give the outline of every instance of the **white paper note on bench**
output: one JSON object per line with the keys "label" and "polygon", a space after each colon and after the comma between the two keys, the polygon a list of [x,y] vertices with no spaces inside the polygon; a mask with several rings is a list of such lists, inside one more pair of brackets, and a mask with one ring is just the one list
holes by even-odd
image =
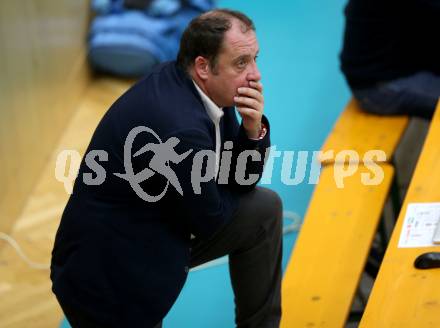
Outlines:
{"label": "white paper note on bench", "polygon": [[440,217],[440,203],[408,203],[403,226],[401,232],[398,247],[403,248],[428,247],[435,246],[432,240],[437,223],[438,224]]}

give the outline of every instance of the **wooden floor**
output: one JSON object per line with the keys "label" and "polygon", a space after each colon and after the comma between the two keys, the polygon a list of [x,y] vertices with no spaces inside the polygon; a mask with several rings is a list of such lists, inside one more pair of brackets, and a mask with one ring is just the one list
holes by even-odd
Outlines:
{"label": "wooden floor", "polygon": [[[100,78],[94,80],[87,89],[85,95],[58,144],[57,148],[47,160],[47,164],[22,213],[16,222],[10,235],[19,243],[25,253],[32,261],[40,263],[49,263],[55,234],[63,210],[68,198],[64,185],[55,179],[55,162],[60,151],[67,149],[74,149],[83,154],[87,147],[94,129],[105,112],[112,102],[130,86],[133,82],[116,80],[108,78]],[[58,327],[62,317],[62,313],[51,291],[51,283],[49,277],[49,270],[39,270],[31,268],[21,259],[10,245],[0,239],[0,328],[22,328],[26,327],[39,328],[47,328]]]}

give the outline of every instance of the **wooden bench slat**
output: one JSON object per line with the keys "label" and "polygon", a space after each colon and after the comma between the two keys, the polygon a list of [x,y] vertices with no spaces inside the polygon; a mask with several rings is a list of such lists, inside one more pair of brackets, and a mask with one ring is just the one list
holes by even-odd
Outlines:
{"label": "wooden bench slat", "polygon": [[361,173],[370,172],[361,164],[356,174],[344,180],[345,188],[337,189],[334,178],[334,166],[327,166],[322,171],[319,182],[315,189],[290,261],[284,275],[282,287],[282,298],[283,314],[281,326],[285,328],[300,327],[343,327],[350,309],[377,227],[393,176],[394,170],[390,164],[383,164],[384,180],[378,186],[366,186],[361,183]]}
{"label": "wooden bench slat", "polygon": [[[383,116],[370,114],[360,110],[356,100],[351,99],[347,106],[339,117],[332,130],[321,149],[323,151],[333,150],[335,155],[343,150],[356,150],[361,158],[368,151],[374,149],[379,149],[384,151],[387,156],[387,161],[390,161],[408,124],[409,120],[408,116]],[[334,163],[334,159],[326,160],[321,159],[322,164]]]}
{"label": "wooden bench slat", "polygon": [[440,327],[440,269],[418,270],[413,265],[415,259],[421,254],[427,252],[440,252],[440,246],[411,248],[397,248],[404,221],[408,203],[440,202],[440,102],[439,102],[412,179],[407,192],[404,203],[390,241],[359,327],[366,328],[386,327],[417,328]]}

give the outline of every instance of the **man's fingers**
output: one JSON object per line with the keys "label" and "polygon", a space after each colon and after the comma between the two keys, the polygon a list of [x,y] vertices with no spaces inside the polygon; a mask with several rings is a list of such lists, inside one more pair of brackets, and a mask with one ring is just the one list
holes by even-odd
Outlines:
{"label": "man's fingers", "polygon": [[242,117],[244,116],[247,117],[252,118],[256,120],[261,119],[261,113],[256,110],[252,108],[244,107],[236,107],[238,112],[239,112]]}
{"label": "man's fingers", "polygon": [[264,99],[260,91],[252,88],[242,87],[241,87],[237,90],[240,96],[248,96],[248,97],[257,99],[259,102],[263,103]]}
{"label": "man's fingers", "polygon": [[249,81],[249,87],[240,87],[237,91],[238,95],[233,98],[236,104],[236,108],[243,120],[243,125],[249,135],[254,136],[256,132],[260,129],[263,110],[264,108],[264,98],[262,94],[262,83],[255,81]]}
{"label": "man's fingers", "polygon": [[262,111],[262,104],[257,100],[253,98],[243,97],[239,97],[236,96],[235,95],[234,100],[239,106],[242,105],[253,108],[255,110]]}
{"label": "man's fingers", "polygon": [[263,87],[262,83],[258,81],[259,82],[254,81],[250,81],[249,83],[251,88],[257,89],[261,94],[263,91]]}

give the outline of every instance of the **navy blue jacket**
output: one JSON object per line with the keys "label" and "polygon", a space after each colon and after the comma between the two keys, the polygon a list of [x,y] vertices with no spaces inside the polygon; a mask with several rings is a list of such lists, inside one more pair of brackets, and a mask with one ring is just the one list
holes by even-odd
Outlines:
{"label": "navy blue jacket", "polygon": [[[92,161],[82,161],[72,194],[65,208],[56,237],[52,255],[51,276],[54,292],[60,301],[76,307],[110,327],[152,327],[164,317],[174,303],[182,288],[187,276],[190,253],[190,234],[204,239],[208,238],[232,217],[238,205],[238,194],[254,189],[256,183],[246,186],[236,183],[234,177],[235,159],[242,150],[257,150],[261,155],[262,161],[248,161],[245,174],[257,174],[261,177],[266,149],[270,146],[269,133],[261,140],[257,141],[248,139],[242,126],[238,122],[234,108],[225,108],[221,126],[222,148],[225,140],[233,141],[231,172],[228,184],[221,184],[213,180],[201,184],[201,194],[194,193],[191,183],[191,170],[195,153],[200,150],[215,150],[215,129],[191,80],[174,62],[162,64],[145,78],[132,87],[111,106],[97,127],[86,154],[93,150],[104,150],[108,155],[100,158],[91,156]],[[125,173],[124,158],[124,145],[131,130],[139,126],[145,126],[152,129],[163,142],[174,136],[181,140],[175,149],[179,155],[191,149],[192,153],[178,164],[168,163],[178,178],[183,192],[182,196],[170,183],[164,196],[156,202],[148,202],[139,197],[128,182],[113,173]],[[141,132],[134,139],[132,152],[128,154],[135,174],[147,167],[153,152],[134,157],[134,153],[148,143],[159,143],[151,133]],[[167,179],[157,173],[139,185],[147,195],[159,195],[165,188]],[[84,184],[84,177],[94,179],[96,185]],[[99,176],[105,171],[104,183],[99,184]],[[263,122],[269,127],[267,119],[263,116]]]}

